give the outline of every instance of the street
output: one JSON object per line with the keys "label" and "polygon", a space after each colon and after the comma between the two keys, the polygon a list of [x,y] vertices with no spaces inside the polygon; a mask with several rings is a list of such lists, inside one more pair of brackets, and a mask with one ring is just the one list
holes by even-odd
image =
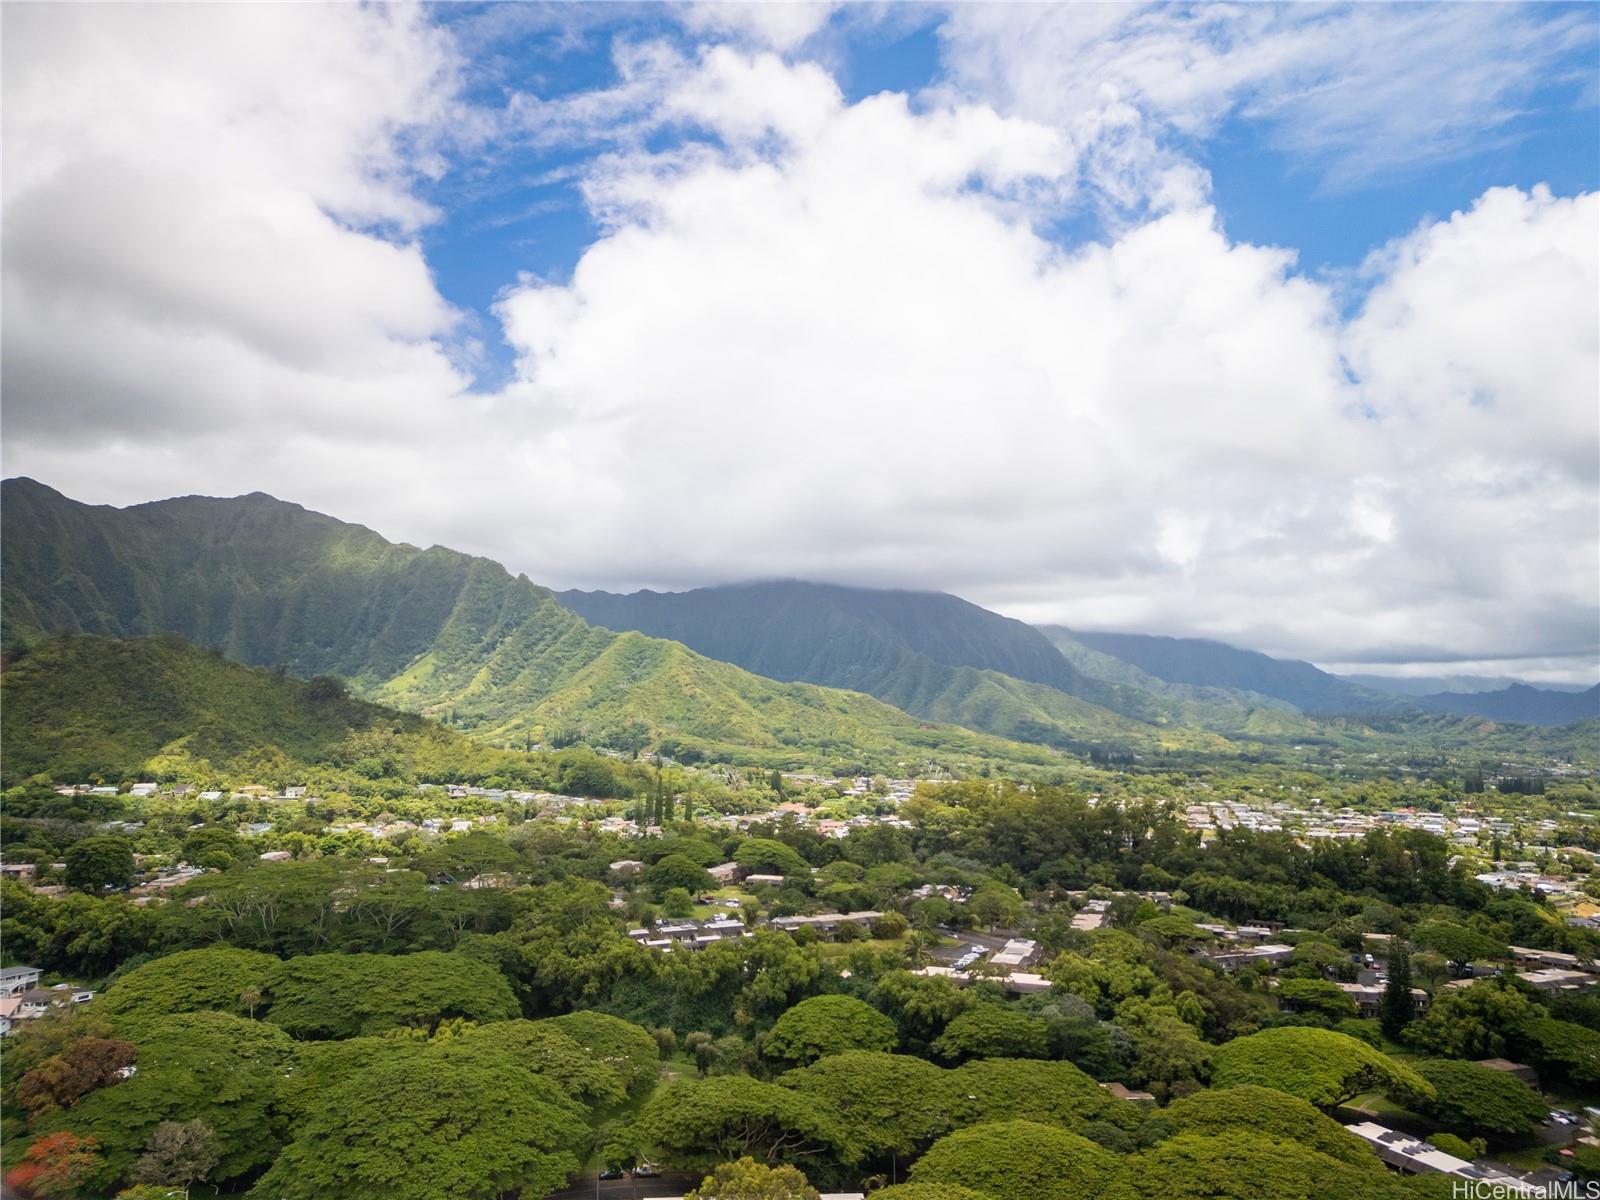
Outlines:
{"label": "street", "polygon": [[545,1200],[610,1200],[654,1200],[680,1197],[698,1185],[703,1178],[702,1174],[668,1171],[658,1177],[638,1179],[597,1180],[591,1177],[568,1189],[548,1194]]}

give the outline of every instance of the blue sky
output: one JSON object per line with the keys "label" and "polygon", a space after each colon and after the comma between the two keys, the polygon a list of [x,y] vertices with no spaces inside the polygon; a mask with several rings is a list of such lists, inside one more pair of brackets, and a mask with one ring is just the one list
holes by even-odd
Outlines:
{"label": "blue sky", "polygon": [[[1420,146],[1416,159],[1351,182],[1332,178],[1333,162],[1345,149],[1325,155],[1285,146],[1277,123],[1236,112],[1201,136],[1174,135],[1173,143],[1209,173],[1214,203],[1231,238],[1293,249],[1303,272],[1336,278],[1355,269],[1376,247],[1465,208],[1490,187],[1548,185],[1559,196],[1591,191],[1600,179],[1600,132],[1593,65],[1600,55],[1600,6],[1520,5],[1530,23],[1579,19],[1567,43],[1543,70],[1551,80],[1515,94],[1515,113],[1487,125],[1466,146],[1435,154]],[[566,280],[582,253],[601,234],[578,189],[582,168],[597,146],[501,146],[460,155],[431,194],[443,217],[425,230],[423,243],[442,295],[467,314],[487,353],[475,369],[479,389],[502,387],[512,373],[513,356],[489,312],[496,298],[522,271],[550,280]],[[519,22],[495,7],[464,5],[431,10],[443,28],[461,30],[468,50],[466,96],[491,109],[517,91],[551,99],[601,91],[618,83],[613,45],[660,39],[691,55],[704,44],[662,7],[584,7],[584,19],[567,22],[559,12],[537,7]],[[863,20],[864,8],[835,11],[816,34],[788,52],[792,58],[815,57],[826,65],[848,103],[888,90],[916,98],[946,82],[948,50],[941,35],[945,12],[937,6],[904,5],[889,14]],[[1066,247],[1108,236],[1096,213],[1080,209],[1044,226]],[[1360,290],[1342,293],[1347,306],[1359,302]],[[658,136],[656,149],[671,143],[676,134]]]}
{"label": "blue sky", "polygon": [[1589,4],[819,4],[5,6],[4,464],[96,504],[263,490],[411,542],[479,552],[552,587],[669,589],[774,576],[949,591],[1026,621],[1204,637],[1345,667],[1594,682],[1600,663],[1600,6]]}

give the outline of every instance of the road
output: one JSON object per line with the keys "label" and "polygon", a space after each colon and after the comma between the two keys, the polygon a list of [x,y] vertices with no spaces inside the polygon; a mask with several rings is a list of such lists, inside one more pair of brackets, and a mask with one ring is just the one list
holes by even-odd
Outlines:
{"label": "road", "polygon": [[592,1176],[573,1187],[547,1195],[546,1200],[616,1200],[652,1200],[681,1197],[700,1183],[704,1175],[669,1171],[655,1178],[607,1180],[597,1181]]}

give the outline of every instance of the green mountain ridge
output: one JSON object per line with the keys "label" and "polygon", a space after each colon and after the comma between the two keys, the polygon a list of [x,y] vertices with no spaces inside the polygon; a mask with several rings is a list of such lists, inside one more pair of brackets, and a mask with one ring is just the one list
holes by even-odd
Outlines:
{"label": "green mountain ridge", "polygon": [[1069,630],[1037,629],[947,594],[859,588],[793,581],[774,581],[661,593],[560,592],[556,598],[591,622],[678,640],[703,653],[765,675],[863,691],[910,713],[1010,737],[1065,746],[1091,732],[1101,737],[1114,733],[1105,713],[1157,730],[1168,746],[1215,749],[1227,744],[1214,735],[1279,736],[1313,732],[1316,726],[1280,699],[1227,689],[1174,687],[1070,640]]}
{"label": "green mountain ridge", "polygon": [[[457,729],[500,745],[581,740],[622,747],[663,744],[731,761],[796,766],[824,761],[884,768],[906,763],[1049,763],[1052,751],[920,720],[865,695],[765,679],[670,643],[594,628],[555,601],[550,592],[484,558],[388,542],[373,531],[258,494],[231,499],[188,497],[119,509],[83,505],[31,480],[7,480],[0,498],[0,620],[4,644],[11,649],[56,633],[133,637],[168,631],[250,665],[280,666],[292,675],[338,674],[367,699],[447,719]],[[1110,732],[1131,737],[1145,732],[1106,713]]]}
{"label": "green mountain ridge", "polygon": [[331,680],[303,681],[262,668],[252,668],[194,646],[171,634],[126,640],[86,636],[42,640],[10,663],[0,678],[5,717],[5,736],[0,768],[6,787],[35,776],[69,782],[167,775],[197,783],[217,779],[304,781],[320,773],[371,775],[378,765],[397,777],[471,777],[499,766],[507,754],[480,745],[427,719],[353,699]]}

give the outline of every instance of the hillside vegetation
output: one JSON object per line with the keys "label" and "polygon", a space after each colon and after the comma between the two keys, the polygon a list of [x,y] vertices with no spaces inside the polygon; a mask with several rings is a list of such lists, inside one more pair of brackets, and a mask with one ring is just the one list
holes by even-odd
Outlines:
{"label": "hillside vegetation", "polygon": [[262,668],[250,668],[167,635],[121,641],[93,636],[45,640],[11,663],[0,679],[5,717],[4,753],[0,765],[6,787],[36,776],[76,782],[101,778],[170,777],[188,781],[398,777],[403,779],[475,777],[507,765],[508,755],[477,744],[426,719],[350,698],[335,679],[306,682]]}
{"label": "hillside vegetation", "polygon": [[338,675],[363,697],[437,717],[463,732],[502,745],[562,744],[580,740],[627,749],[658,745],[729,760],[791,765],[819,763],[881,769],[907,764],[1048,763],[1052,752],[916,719],[868,696],[766,679],[667,642],[595,628],[556,602],[549,592],[487,560],[436,547],[424,551],[260,494],[228,499],[189,497],[120,509],[83,505],[31,480],[9,480],[3,496],[3,634],[11,654],[52,634],[94,634],[123,638],[169,631],[245,664],[278,667],[295,676]]}

